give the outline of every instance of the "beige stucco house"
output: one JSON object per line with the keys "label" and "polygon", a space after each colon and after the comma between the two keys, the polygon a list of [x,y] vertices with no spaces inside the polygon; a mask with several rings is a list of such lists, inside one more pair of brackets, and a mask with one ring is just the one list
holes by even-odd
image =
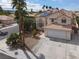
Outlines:
{"label": "beige stucco house", "polygon": [[54,9],[45,11],[42,13],[36,16],[36,24],[38,25],[36,25],[38,29],[42,30],[43,29],[44,29],[45,35],[45,36],[49,37],[53,37],[57,38],[70,40],[71,39],[71,35],[73,30],[72,31],[72,26],[78,27],[76,20],[76,16],[73,12],[62,9],[61,10],[57,9],[54,10]]}
{"label": "beige stucco house", "polygon": [[9,25],[15,22],[13,17],[4,15],[1,15],[0,18],[0,24],[7,25]]}

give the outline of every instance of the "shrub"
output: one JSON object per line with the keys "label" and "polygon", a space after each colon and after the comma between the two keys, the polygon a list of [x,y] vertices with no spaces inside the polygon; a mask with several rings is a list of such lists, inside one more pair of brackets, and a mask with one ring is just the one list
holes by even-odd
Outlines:
{"label": "shrub", "polygon": [[19,38],[19,35],[16,33],[12,33],[8,39],[7,37],[7,42],[6,40],[7,45],[11,46],[15,46],[16,45]]}
{"label": "shrub", "polygon": [[79,26],[79,17],[77,15],[76,19]]}
{"label": "shrub", "polygon": [[31,32],[32,30],[36,29],[36,22],[34,17],[28,16],[27,16],[24,21],[24,25],[25,31]]}
{"label": "shrub", "polygon": [[37,33],[38,32],[34,29],[32,32],[32,36],[35,37],[35,36]]}

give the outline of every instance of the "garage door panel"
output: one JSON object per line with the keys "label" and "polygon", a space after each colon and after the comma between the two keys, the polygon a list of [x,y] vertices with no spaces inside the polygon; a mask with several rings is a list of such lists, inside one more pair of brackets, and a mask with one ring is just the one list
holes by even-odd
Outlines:
{"label": "garage door panel", "polygon": [[48,30],[45,30],[45,35],[49,37],[54,37],[63,39],[67,39],[70,40],[71,38],[71,32],[69,32],[61,30],[50,29],[46,29]]}
{"label": "garage door panel", "polygon": [[61,39],[66,38],[66,32],[65,31],[57,30],[47,30],[47,36],[50,37],[63,38]]}

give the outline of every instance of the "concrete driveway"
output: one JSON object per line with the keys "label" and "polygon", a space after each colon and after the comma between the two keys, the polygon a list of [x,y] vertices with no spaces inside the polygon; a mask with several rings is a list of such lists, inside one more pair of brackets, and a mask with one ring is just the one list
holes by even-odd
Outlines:
{"label": "concrete driveway", "polygon": [[44,58],[42,59],[79,59],[79,33],[78,35],[74,35],[72,40],[70,41],[59,39],[54,38],[50,38],[44,37],[44,35],[41,36],[41,40],[37,46],[36,47],[35,49],[34,47],[34,51],[37,55],[41,55],[41,53],[43,57],[40,59]]}

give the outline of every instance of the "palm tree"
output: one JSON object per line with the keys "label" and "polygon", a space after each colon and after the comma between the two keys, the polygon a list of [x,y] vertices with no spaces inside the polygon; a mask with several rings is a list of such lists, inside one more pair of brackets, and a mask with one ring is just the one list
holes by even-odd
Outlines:
{"label": "palm tree", "polygon": [[0,14],[3,14],[3,9],[0,5]]}
{"label": "palm tree", "polygon": [[42,11],[44,11],[46,6],[44,4],[42,7]]}
{"label": "palm tree", "polygon": [[[23,44],[24,40],[24,18],[26,14],[25,15],[26,10],[25,12],[26,6],[25,0],[12,0],[13,9],[14,7],[16,9],[15,13],[16,19],[20,19],[18,20],[19,26],[20,39],[22,42]],[[25,8],[25,9],[24,10],[24,8]]]}
{"label": "palm tree", "polygon": [[55,8],[58,10],[59,10],[59,8]]}
{"label": "palm tree", "polygon": [[52,9],[51,5],[50,7],[49,5],[49,9]]}
{"label": "palm tree", "polygon": [[13,9],[14,7],[16,11],[15,12],[15,17],[16,15],[15,19],[17,19],[19,24],[19,27],[20,39],[22,42],[22,43],[21,47],[24,52],[26,52],[26,47],[28,51],[29,50],[36,58],[37,56],[30,50],[32,49],[28,49],[30,48],[26,45],[25,45],[24,41],[25,43],[24,38],[24,19],[26,15],[27,11],[26,13],[27,6],[26,8],[26,2],[25,1],[27,0],[12,0]]}
{"label": "palm tree", "polygon": [[0,5],[0,11],[3,11],[2,7]]}
{"label": "palm tree", "polygon": [[46,6],[46,9],[48,9],[48,6]]}
{"label": "palm tree", "polygon": [[31,9],[31,13],[33,13],[33,9]]}
{"label": "palm tree", "polygon": [[42,9],[46,8],[45,7],[45,5],[43,5]]}

